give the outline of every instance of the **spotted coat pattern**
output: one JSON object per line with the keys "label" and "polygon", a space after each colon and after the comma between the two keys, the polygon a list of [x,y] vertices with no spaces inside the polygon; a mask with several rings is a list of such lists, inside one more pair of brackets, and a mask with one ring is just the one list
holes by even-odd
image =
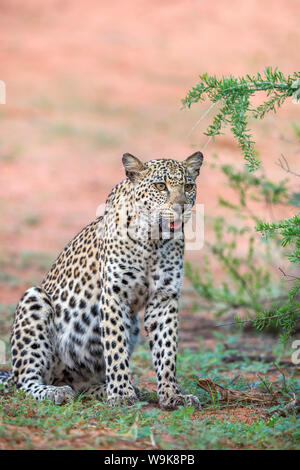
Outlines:
{"label": "spotted coat pattern", "polygon": [[190,216],[196,195],[195,179],[198,175],[203,158],[201,152],[197,152],[183,162],[167,159],[150,160],[146,164],[129,154],[122,156],[127,178],[114,188],[107,199],[104,215],[98,218],[82,230],[63,250],[40,285],[27,290],[17,306],[11,339],[12,373],[0,372],[0,383],[10,380],[19,388],[40,400],[48,398],[59,405],[74,397],[76,393],[86,393],[101,397],[107,397],[109,405],[132,404],[138,399],[138,389],[130,382],[129,359],[139,334],[138,312],[144,309],[144,326],[148,336],[157,380],[159,401],[162,407],[172,408],[182,404],[198,406],[198,399],[191,395],[181,395],[176,380],[176,363],[178,320],[178,300],[182,278],[184,243],[183,224]]}

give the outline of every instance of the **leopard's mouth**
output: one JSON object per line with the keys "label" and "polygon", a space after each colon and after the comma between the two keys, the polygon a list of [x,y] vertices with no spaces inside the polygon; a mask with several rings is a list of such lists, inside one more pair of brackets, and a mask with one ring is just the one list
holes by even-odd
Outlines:
{"label": "leopard's mouth", "polygon": [[159,224],[159,231],[166,233],[168,232],[173,233],[178,233],[184,231],[185,224],[187,224],[192,214],[191,206],[187,206],[183,209],[182,207],[180,211],[175,210],[171,211],[169,209],[161,210],[158,216]]}
{"label": "leopard's mouth", "polygon": [[175,219],[176,220],[172,219],[171,220],[166,218],[160,217],[159,222],[159,228],[160,232],[168,232],[172,233],[176,232],[183,231],[184,223],[182,219],[181,218]]}
{"label": "leopard's mouth", "polygon": [[170,229],[173,232],[179,230],[183,225],[183,221],[180,219],[176,221],[172,221],[169,223]]}

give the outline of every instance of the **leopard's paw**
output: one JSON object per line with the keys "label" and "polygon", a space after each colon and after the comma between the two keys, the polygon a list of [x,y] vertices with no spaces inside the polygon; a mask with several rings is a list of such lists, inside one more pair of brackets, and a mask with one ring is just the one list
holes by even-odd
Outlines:
{"label": "leopard's paw", "polygon": [[201,407],[199,399],[196,396],[192,395],[183,395],[179,394],[177,395],[173,395],[169,396],[166,398],[162,398],[159,400],[160,406],[164,409],[175,409],[179,407],[179,406],[192,407],[196,409],[200,409]]}
{"label": "leopard's paw", "polygon": [[125,405],[130,406],[134,405],[138,400],[137,396],[134,394],[130,395],[122,395],[124,396],[114,395],[112,396],[107,399],[107,404],[108,402],[109,406],[121,406]]}
{"label": "leopard's paw", "polygon": [[184,406],[188,407],[192,407],[196,409],[201,409],[201,406],[200,401],[198,397],[194,395],[184,395],[182,396],[184,401]]}
{"label": "leopard's paw", "polygon": [[55,386],[48,389],[45,398],[51,399],[54,403],[54,404],[61,405],[73,400],[74,400],[75,394],[74,390],[69,386]]}
{"label": "leopard's paw", "polygon": [[125,390],[121,390],[117,391],[114,393],[108,393],[108,396],[107,401],[110,406],[119,406],[126,405],[130,406],[135,404],[138,400],[138,397],[135,389],[136,388],[131,385]]}

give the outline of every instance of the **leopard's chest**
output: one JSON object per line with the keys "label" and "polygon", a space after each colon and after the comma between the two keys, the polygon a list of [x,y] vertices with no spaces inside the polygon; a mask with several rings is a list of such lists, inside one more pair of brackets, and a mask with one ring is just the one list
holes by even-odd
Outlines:
{"label": "leopard's chest", "polygon": [[154,296],[156,291],[166,290],[179,291],[181,284],[183,272],[183,252],[181,243],[174,240],[166,246],[154,249],[152,245],[147,249],[143,249],[129,257],[127,262],[123,259],[121,263],[111,266],[111,272],[109,278],[110,283],[112,287],[112,293],[116,293],[119,299],[130,306],[132,313],[136,313],[147,305],[148,300]]}

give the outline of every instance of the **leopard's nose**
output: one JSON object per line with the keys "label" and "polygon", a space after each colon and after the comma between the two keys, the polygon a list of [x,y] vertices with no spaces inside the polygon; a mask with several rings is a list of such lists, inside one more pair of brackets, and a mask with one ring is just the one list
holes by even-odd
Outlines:
{"label": "leopard's nose", "polygon": [[187,205],[187,200],[185,194],[183,193],[181,193],[175,196],[172,202],[174,207],[176,206],[181,207],[183,207],[186,203]]}

